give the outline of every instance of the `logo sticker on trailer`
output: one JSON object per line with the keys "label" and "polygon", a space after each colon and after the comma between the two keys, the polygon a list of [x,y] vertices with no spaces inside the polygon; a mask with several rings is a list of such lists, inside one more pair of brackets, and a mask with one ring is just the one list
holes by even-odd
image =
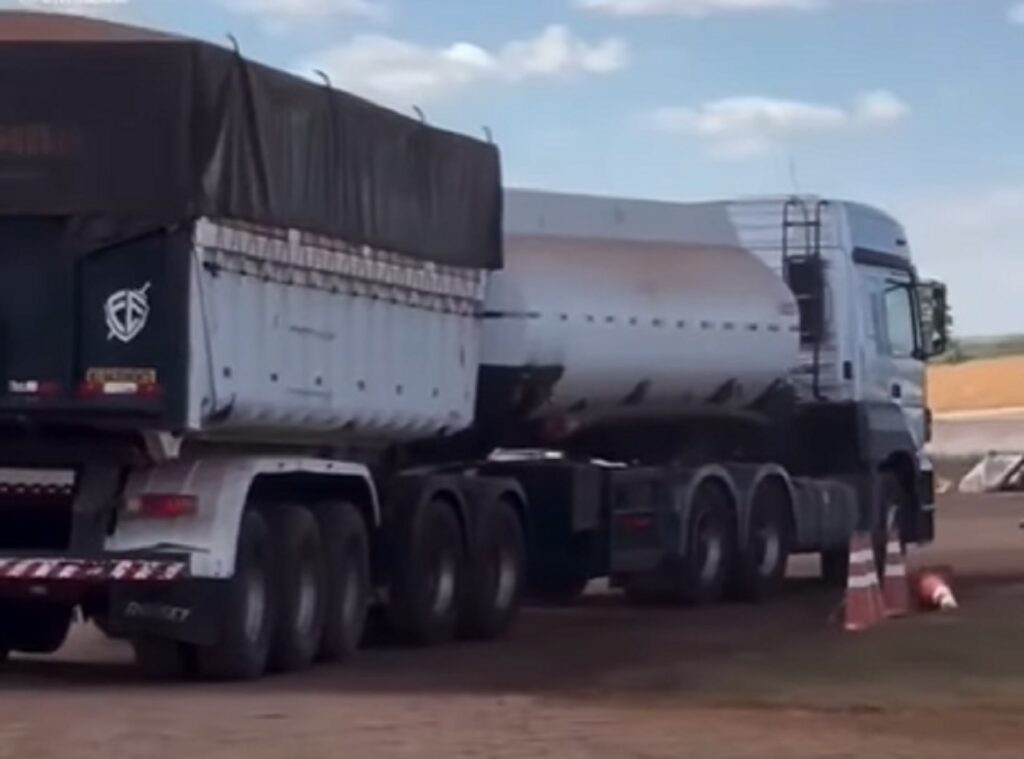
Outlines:
{"label": "logo sticker on trailer", "polygon": [[146,326],[150,310],[148,297],[148,293],[151,283],[147,283],[139,289],[125,289],[117,291],[108,297],[104,305],[105,317],[108,330],[108,340],[116,339],[124,343],[129,343],[136,338]]}

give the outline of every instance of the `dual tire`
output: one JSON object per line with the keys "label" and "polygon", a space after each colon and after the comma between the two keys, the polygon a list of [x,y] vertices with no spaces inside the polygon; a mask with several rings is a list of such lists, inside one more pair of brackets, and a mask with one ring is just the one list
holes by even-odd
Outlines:
{"label": "dual tire", "polygon": [[401,640],[412,645],[435,645],[459,636],[484,640],[499,637],[512,628],[520,607],[525,577],[525,543],[521,523],[511,497],[483,497],[477,502],[472,538],[468,540],[453,503],[443,497],[434,497],[411,511],[401,523],[395,547],[396,565],[391,587],[390,622]]}
{"label": "dual tire", "polygon": [[[891,471],[882,471],[881,476],[879,499],[879,523],[871,535],[877,570],[880,576],[884,573],[889,521],[895,519],[900,524],[899,520],[905,518],[912,506],[912,500],[897,474]],[[847,585],[849,570],[849,547],[842,547],[821,552],[821,573],[823,582],[830,587],[841,588]],[[901,548],[904,548],[901,535]]]}
{"label": "dual tire", "polygon": [[[216,642],[206,647],[153,638],[133,639],[137,666],[150,677],[167,678],[194,674],[216,680],[250,680],[268,671],[296,671],[317,661],[340,661],[350,658],[360,645],[368,613],[371,583],[368,534],[361,514],[351,504],[321,504],[315,511],[297,505],[277,504],[248,508],[242,518],[234,575],[224,588]],[[395,547],[395,571],[391,587],[390,622],[403,641],[417,645],[434,645],[459,636],[480,639],[496,638],[512,627],[520,607],[525,571],[525,540],[513,501],[502,497],[480,503],[472,539],[468,541],[454,506],[443,498],[434,498],[413,511],[401,524]]]}
{"label": "dual tire", "polygon": [[27,601],[0,600],[0,661],[5,660],[11,651],[34,654],[50,654],[60,649],[66,639],[72,622],[73,610],[71,606],[54,602],[33,600]]}
{"label": "dual tire", "polygon": [[307,667],[316,659],[339,660],[350,656],[360,642],[369,594],[368,542],[364,520],[355,508],[347,504],[327,504],[315,512],[299,505],[275,504],[248,508],[243,516],[238,542],[235,573],[225,587],[216,640],[212,645],[198,647],[171,641],[145,638],[133,640],[137,665],[150,676],[165,677],[196,673],[211,680],[252,680],[267,671],[293,671]]}
{"label": "dual tire", "polygon": [[723,597],[727,589],[737,545],[734,513],[726,490],[712,482],[706,482],[697,489],[691,508],[685,542],[679,556],[669,559],[657,572],[640,574],[627,578],[624,588],[629,599],[635,603],[645,604],[665,602],[689,606],[714,602]]}
{"label": "dual tire", "polygon": [[784,489],[767,483],[759,487],[753,502],[745,539],[741,544],[732,501],[728,491],[717,483],[707,482],[698,488],[690,513],[686,541],[680,556],[669,562],[657,572],[628,577],[624,586],[630,601],[644,604],[667,602],[691,606],[716,602],[726,596],[752,601],[762,600],[779,590],[784,580],[791,547],[791,532],[787,495]]}

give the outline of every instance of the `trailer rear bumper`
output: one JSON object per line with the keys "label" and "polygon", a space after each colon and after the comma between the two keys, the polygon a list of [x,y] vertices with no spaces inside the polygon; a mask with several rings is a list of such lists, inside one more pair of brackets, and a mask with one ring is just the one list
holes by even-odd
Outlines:
{"label": "trailer rear bumper", "polygon": [[[76,586],[116,583],[164,583],[182,579],[188,575],[189,566],[187,559],[176,557],[149,556],[107,556],[91,558],[21,556],[0,557],[0,588],[33,585],[44,587],[52,585]],[[46,592],[36,591],[39,596]]]}
{"label": "trailer rear bumper", "polygon": [[92,557],[0,556],[0,597],[15,599],[38,599],[82,607],[88,615],[103,616],[103,628],[116,637],[152,636],[199,644],[209,643],[215,640],[217,612],[227,582],[191,576],[188,556],[149,553],[136,555],[111,554]]}

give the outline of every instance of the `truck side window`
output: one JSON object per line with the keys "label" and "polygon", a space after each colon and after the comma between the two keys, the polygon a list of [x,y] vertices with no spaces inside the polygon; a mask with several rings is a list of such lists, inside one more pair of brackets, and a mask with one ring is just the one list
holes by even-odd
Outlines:
{"label": "truck side window", "polygon": [[886,322],[887,346],[889,355],[898,358],[910,358],[915,356],[917,345],[914,304],[910,287],[900,283],[889,283],[886,289],[884,304]]}

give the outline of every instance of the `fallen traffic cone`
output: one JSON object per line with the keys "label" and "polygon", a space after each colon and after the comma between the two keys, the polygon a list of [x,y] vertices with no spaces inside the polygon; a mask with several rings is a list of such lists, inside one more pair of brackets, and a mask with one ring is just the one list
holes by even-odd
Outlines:
{"label": "fallen traffic cone", "polygon": [[906,562],[897,527],[894,525],[890,527],[886,551],[886,559],[882,587],[884,602],[884,612],[886,617],[899,617],[907,615],[910,611],[910,593]]}
{"label": "fallen traffic cone", "polygon": [[863,534],[855,534],[851,539],[847,589],[845,603],[845,630],[856,632],[863,631],[879,623],[883,615],[883,606],[879,590],[877,570],[870,538]]}
{"label": "fallen traffic cone", "polygon": [[924,570],[916,574],[914,585],[919,604],[925,609],[947,611],[958,609],[958,604],[953,594],[948,581],[941,573],[935,570]]}

